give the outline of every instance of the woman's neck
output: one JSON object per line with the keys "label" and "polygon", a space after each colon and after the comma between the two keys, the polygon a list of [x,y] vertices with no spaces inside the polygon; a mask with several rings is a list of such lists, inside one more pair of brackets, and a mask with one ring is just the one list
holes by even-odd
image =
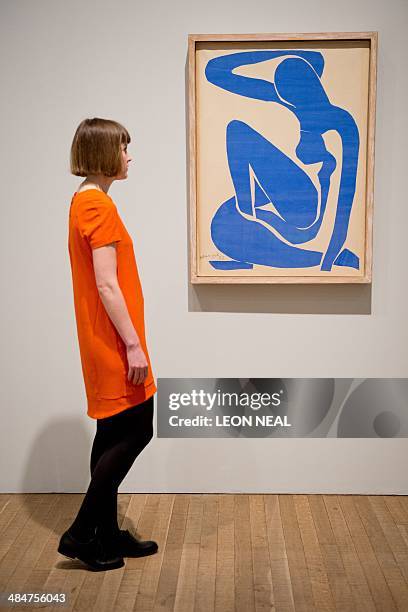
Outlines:
{"label": "woman's neck", "polygon": [[84,190],[94,188],[107,193],[111,184],[114,180],[111,178],[102,176],[94,177],[89,176],[83,181],[79,187],[79,190]]}

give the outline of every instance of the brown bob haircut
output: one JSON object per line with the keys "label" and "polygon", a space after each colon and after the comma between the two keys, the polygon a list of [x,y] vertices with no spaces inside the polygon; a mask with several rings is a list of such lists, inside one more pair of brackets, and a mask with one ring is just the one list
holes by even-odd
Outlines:
{"label": "brown bob haircut", "polygon": [[95,175],[102,174],[109,177],[115,176],[121,172],[122,168],[121,144],[127,145],[131,140],[130,136],[126,128],[116,121],[96,117],[83,120],[79,125],[75,133],[71,147],[70,162],[70,168],[73,175],[84,177],[91,175]]}

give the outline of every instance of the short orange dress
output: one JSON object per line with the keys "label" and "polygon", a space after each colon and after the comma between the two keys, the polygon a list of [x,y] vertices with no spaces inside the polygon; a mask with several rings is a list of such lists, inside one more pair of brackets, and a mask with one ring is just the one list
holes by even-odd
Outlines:
{"label": "short orange dress", "polygon": [[[75,192],[72,198],[69,213],[69,232],[68,245],[71,267],[76,322],[82,369],[88,406],[87,413],[91,418],[97,419],[111,416],[143,402],[153,395],[157,390],[146,344],[144,314],[144,299],[133,248],[133,242],[122,221],[112,197],[97,189],[89,189],[81,192]],[[117,278],[133,324],[148,362],[148,376],[142,384],[136,385],[127,379],[128,367],[125,344],[108,315],[98,292],[93,265],[92,249],[108,244],[116,241],[117,265]]]}

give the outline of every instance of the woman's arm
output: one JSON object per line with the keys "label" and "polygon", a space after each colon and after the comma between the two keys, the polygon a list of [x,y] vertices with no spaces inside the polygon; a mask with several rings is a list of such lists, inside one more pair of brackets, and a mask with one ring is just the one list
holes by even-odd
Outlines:
{"label": "woman's arm", "polygon": [[148,364],[137,333],[130,317],[125,300],[117,279],[117,260],[115,242],[92,250],[94,270],[96,283],[99,295],[107,313],[122,339],[126,347],[129,368],[128,375],[129,380],[133,379],[134,384],[139,384],[143,382],[147,375]]}

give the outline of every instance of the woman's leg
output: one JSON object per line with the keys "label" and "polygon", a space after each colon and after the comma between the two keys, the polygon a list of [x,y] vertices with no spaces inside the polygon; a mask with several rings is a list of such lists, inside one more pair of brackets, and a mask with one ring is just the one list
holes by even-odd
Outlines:
{"label": "woman's leg", "polygon": [[[90,473],[92,478],[94,471],[99,459],[107,449],[112,447],[116,443],[117,427],[112,426],[112,419],[110,422],[106,419],[97,419],[97,430],[93,442],[90,459]],[[117,521],[117,488],[112,487],[111,494],[104,500],[104,508],[106,509],[105,516],[111,516],[111,532],[118,534],[119,528]]]}
{"label": "woman's leg", "polygon": [[79,540],[85,541],[94,535],[96,526],[100,528],[100,532],[109,537],[114,536],[119,530],[117,522],[117,497],[118,487],[127,474],[134,461],[151,440],[153,436],[153,422],[154,400],[152,396],[143,403],[128,409],[116,415],[97,420],[97,431],[91,453],[91,481],[77,516],[70,529],[71,534]]}

